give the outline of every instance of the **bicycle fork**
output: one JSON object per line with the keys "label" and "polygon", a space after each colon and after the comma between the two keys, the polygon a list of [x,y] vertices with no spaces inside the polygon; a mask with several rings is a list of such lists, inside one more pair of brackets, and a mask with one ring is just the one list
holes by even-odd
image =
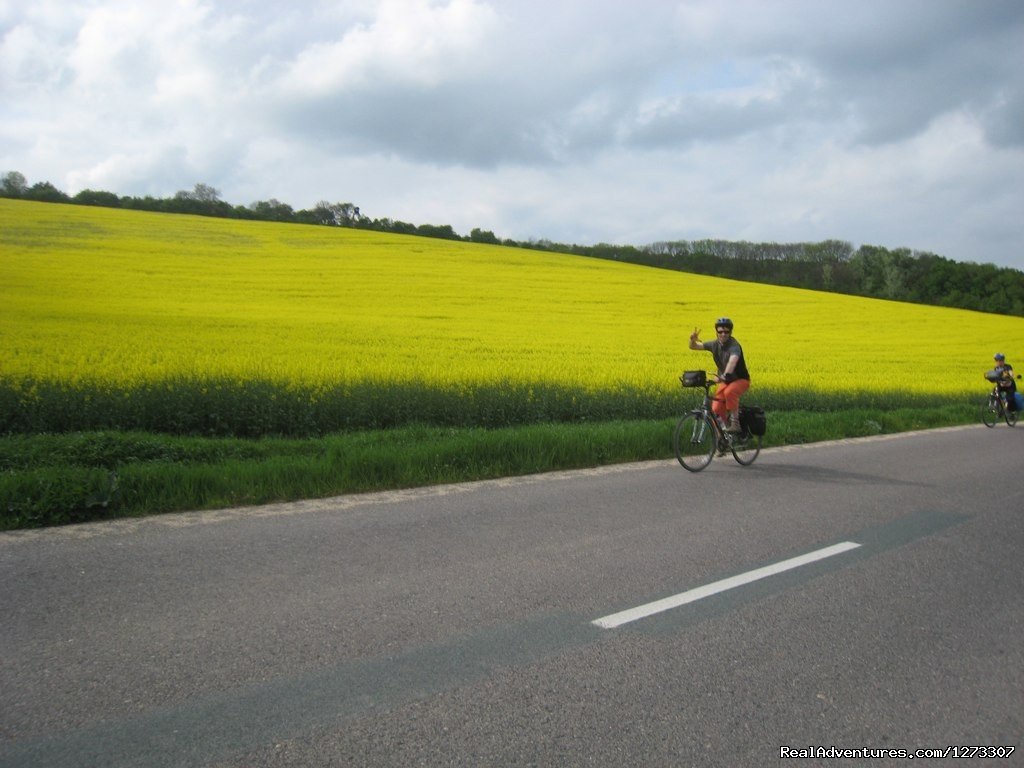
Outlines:
{"label": "bicycle fork", "polygon": [[696,411],[693,413],[698,414],[703,417],[694,419],[693,428],[691,435],[691,444],[698,445],[702,443],[706,435],[707,430],[709,427],[707,420],[701,413]]}
{"label": "bicycle fork", "polygon": [[701,444],[704,440],[709,429],[712,431],[718,456],[724,455],[730,449],[732,442],[732,435],[723,429],[718,425],[712,426],[708,419],[718,419],[713,415],[701,414],[702,418],[694,419],[694,428],[691,435],[691,444],[696,445]]}

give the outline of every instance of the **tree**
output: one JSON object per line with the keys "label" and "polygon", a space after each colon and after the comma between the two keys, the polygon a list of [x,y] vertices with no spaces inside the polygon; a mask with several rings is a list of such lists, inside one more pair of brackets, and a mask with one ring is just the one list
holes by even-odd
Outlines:
{"label": "tree", "polygon": [[499,244],[499,241],[492,231],[484,231],[478,228],[472,228],[470,235],[470,239],[472,242],[493,244]]}
{"label": "tree", "polygon": [[380,219],[375,219],[366,226],[371,229],[384,232],[389,232],[399,234],[416,235],[416,225],[398,220],[393,220],[389,218],[382,218]]}
{"label": "tree", "polygon": [[312,211],[315,223],[327,225],[337,225],[336,212],[333,205],[325,201],[319,201],[314,207]]}
{"label": "tree", "polygon": [[262,220],[277,221],[291,221],[295,219],[295,214],[291,206],[272,198],[268,201],[258,201],[253,203],[249,207],[256,217]]}
{"label": "tree", "polygon": [[333,226],[348,227],[360,226],[368,221],[367,217],[362,216],[358,207],[351,203],[329,203],[325,201],[320,201],[313,207],[313,218],[316,223]]}
{"label": "tree", "polygon": [[197,183],[192,191],[180,191],[176,193],[175,198],[185,200],[192,200],[204,203],[211,203],[220,202],[220,192],[211,186],[203,183]]}
{"label": "tree", "polygon": [[0,185],[0,196],[7,197],[22,197],[28,187],[27,181],[24,175],[16,171],[11,171],[5,174]]}
{"label": "tree", "polygon": [[422,236],[443,239],[457,240],[460,239],[451,225],[439,225],[423,224],[416,227],[416,234]]}
{"label": "tree", "polygon": [[43,202],[67,202],[71,199],[62,191],[49,182],[38,182],[27,189],[21,196],[26,199]]}
{"label": "tree", "polygon": [[235,212],[231,205],[221,200],[219,191],[211,186],[203,183],[197,183],[192,191],[178,191],[165,209],[171,212],[186,213],[229,218],[234,216]]}
{"label": "tree", "polygon": [[85,189],[73,196],[72,201],[77,204],[94,206],[109,207],[121,207],[121,200],[116,194],[104,191]]}

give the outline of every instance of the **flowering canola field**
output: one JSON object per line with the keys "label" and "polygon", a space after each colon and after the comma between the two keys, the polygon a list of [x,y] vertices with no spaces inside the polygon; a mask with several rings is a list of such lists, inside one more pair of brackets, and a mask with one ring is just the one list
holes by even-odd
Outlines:
{"label": "flowering canola field", "polygon": [[[710,355],[687,350],[688,335],[695,326],[710,340],[716,316],[732,316],[754,380],[751,397],[776,407],[826,403],[898,405],[903,402],[964,397],[984,393],[983,373],[997,350],[1014,362],[1024,353],[1024,319],[753,284],[537,251],[354,230],[0,200],[0,384],[0,408],[30,410],[49,398],[67,398],[66,411],[82,411],[83,403],[101,399],[107,409],[131,400],[135,412],[153,412],[138,393],[200,409],[215,390],[236,401],[297,397],[304,402],[329,401],[337,413],[368,408],[357,400],[380,398],[379,410],[405,409],[415,420],[419,398],[441,397],[424,411],[465,410],[479,399],[536,401],[555,397],[559,405],[525,410],[537,418],[596,418],[610,415],[670,415],[680,397],[677,375],[684,369],[712,367]],[[609,412],[599,406],[608,398],[619,404]],[[135,425],[121,415],[111,425]]]}

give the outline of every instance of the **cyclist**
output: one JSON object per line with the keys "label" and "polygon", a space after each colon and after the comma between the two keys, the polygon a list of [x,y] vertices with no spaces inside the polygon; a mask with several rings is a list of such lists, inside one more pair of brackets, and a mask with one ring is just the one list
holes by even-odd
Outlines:
{"label": "cyclist", "polygon": [[1005,355],[1001,353],[996,353],[994,357],[995,367],[992,372],[996,375],[996,384],[1006,404],[1007,410],[1012,411],[1017,411],[1015,398],[1016,386],[1014,379],[1013,367],[1005,361]]}
{"label": "cyclist", "polygon": [[717,368],[715,379],[719,384],[712,406],[715,413],[724,424],[728,432],[737,433],[741,431],[739,420],[739,402],[741,395],[747,391],[750,385],[750,378],[746,365],[741,345],[732,335],[734,324],[728,317],[722,317],[715,321],[716,341],[702,342],[699,337],[700,329],[696,327],[690,336],[689,345],[690,350],[704,350],[712,352]]}

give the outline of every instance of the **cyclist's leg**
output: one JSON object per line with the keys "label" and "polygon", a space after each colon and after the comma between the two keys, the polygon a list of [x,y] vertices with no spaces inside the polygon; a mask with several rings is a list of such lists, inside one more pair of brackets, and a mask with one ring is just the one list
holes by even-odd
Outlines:
{"label": "cyclist's leg", "polygon": [[724,406],[730,418],[734,417],[737,425],[738,425],[740,397],[749,389],[750,381],[745,379],[738,379],[726,385],[724,389],[724,397],[725,401]]}
{"label": "cyclist's leg", "polygon": [[711,408],[715,415],[723,422],[727,417],[727,413],[724,393],[728,385],[719,384],[712,399]]}
{"label": "cyclist's leg", "polygon": [[751,388],[751,383],[750,379],[737,379],[725,385],[725,407],[730,411],[736,411],[739,407],[739,399],[747,390]]}

